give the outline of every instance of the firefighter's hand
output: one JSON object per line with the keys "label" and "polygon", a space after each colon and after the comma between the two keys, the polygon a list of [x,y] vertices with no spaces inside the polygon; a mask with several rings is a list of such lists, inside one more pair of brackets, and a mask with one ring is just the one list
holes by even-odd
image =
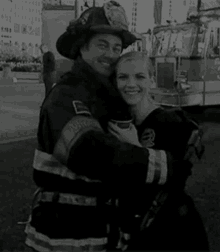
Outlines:
{"label": "firefighter's hand", "polygon": [[122,233],[124,232],[120,231],[120,236],[116,249],[119,249],[123,251],[126,251],[128,247],[128,244],[130,240],[131,239],[130,234]]}
{"label": "firefighter's hand", "polygon": [[122,129],[120,128],[115,124],[111,122],[109,122],[108,125],[108,131],[113,135],[119,139],[120,141],[129,143],[135,145],[139,147],[143,147],[142,146],[139,141],[138,136],[137,130],[136,129],[134,125],[132,123],[129,129]]}

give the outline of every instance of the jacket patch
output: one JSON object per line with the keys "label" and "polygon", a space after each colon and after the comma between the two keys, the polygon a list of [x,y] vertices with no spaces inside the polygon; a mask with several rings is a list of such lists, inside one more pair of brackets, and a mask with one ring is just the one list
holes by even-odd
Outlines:
{"label": "jacket patch", "polygon": [[153,147],[155,144],[155,131],[153,129],[147,128],[143,133],[141,137],[141,144],[144,146],[142,147],[148,148]]}
{"label": "jacket patch", "polygon": [[80,101],[72,101],[73,106],[76,114],[84,114],[91,115],[91,114],[88,108]]}

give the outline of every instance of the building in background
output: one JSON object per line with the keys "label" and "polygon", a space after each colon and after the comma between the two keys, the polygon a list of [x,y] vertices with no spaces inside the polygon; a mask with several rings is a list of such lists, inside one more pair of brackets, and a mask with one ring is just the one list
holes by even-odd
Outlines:
{"label": "building in background", "polygon": [[12,39],[11,37],[12,44],[19,48],[21,50],[27,50],[28,53],[33,56],[39,56],[40,54],[39,47],[41,43],[42,21],[42,16],[41,18],[42,10],[42,0],[17,0],[12,2],[12,14],[11,18],[12,22]]}
{"label": "building in background", "polygon": [[47,4],[52,5],[61,5],[62,1],[63,0],[42,0],[42,4],[45,5],[49,5]]}
{"label": "building in background", "polygon": [[155,0],[154,3],[154,21],[155,25],[161,25],[162,21],[162,9],[163,5],[162,0]]}
{"label": "building in background", "polygon": [[149,29],[153,29],[154,25],[154,0],[137,0],[137,22],[136,29],[138,33],[146,33]]}
{"label": "building in background", "polygon": [[[154,0],[117,0],[123,7],[125,10],[128,18],[129,26],[129,30],[135,33],[144,34],[150,29],[154,28],[154,18],[153,14],[154,4]],[[143,44],[142,40],[140,40],[135,43],[127,48],[127,49],[122,52],[125,53],[133,50],[138,51],[142,51],[147,49],[143,48]]]}
{"label": "building in background", "polygon": [[106,2],[110,0],[43,0],[43,5],[67,5],[76,6],[76,15],[78,18],[81,14],[83,12],[90,7],[95,6],[101,6]]}
{"label": "building in background", "polygon": [[207,10],[213,8],[219,8],[220,6],[220,0],[201,0],[201,10]]}
{"label": "building in background", "polygon": [[[83,12],[87,9],[94,6],[100,7],[103,6],[104,3],[110,1],[108,0],[77,0],[75,1],[76,9],[76,17],[79,17],[82,13]],[[67,0],[62,0],[65,1],[69,1]]]}
{"label": "building in background", "polygon": [[197,10],[198,0],[155,0],[154,17],[155,15],[155,24],[160,24],[160,20],[162,25],[167,25],[167,20],[172,21],[176,21],[177,23],[181,23],[185,22],[189,14],[192,13],[196,14]]}
{"label": "building in background", "polygon": [[184,3],[185,1],[186,11],[187,9],[186,14],[186,18],[187,18],[191,15],[197,15],[198,0],[185,0]]}
{"label": "building in background", "polygon": [[12,21],[13,15],[13,5],[12,1],[6,0],[1,0],[0,17],[0,39],[1,45],[8,45],[12,44],[13,25],[13,19]]}
{"label": "building in background", "polygon": [[62,2],[62,5],[69,5],[74,6],[75,4],[75,0],[62,0],[61,4]]}
{"label": "building in background", "polygon": [[187,14],[189,6],[189,2],[192,0],[163,0],[162,3],[161,25],[166,25],[168,20],[176,21],[177,23],[181,23],[185,21],[186,21]]}

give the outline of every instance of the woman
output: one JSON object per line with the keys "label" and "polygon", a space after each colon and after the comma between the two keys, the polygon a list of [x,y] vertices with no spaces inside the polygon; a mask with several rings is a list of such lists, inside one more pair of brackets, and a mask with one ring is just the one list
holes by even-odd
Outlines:
{"label": "woman", "polygon": [[[189,174],[184,177],[179,177],[173,174],[173,183],[160,187],[152,184],[140,189],[139,195],[132,195],[132,189],[123,193],[118,199],[120,227],[121,231],[121,239],[117,248],[132,250],[173,250],[178,251],[182,250],[193,251],[197,250],[202,251],[208,251],[208,242],[202,221],[197,211],[191,198],[184,191],[185,183]],[[153,76],[153,68],[149,59],[143,53],[137,52],[130,52],[121,56],[116,67],[116,85],[121,95],[129,106],[136,128],[132,124],[130,130],[124,130],[109,122],[109,131],[122,141],[124,141],[148,148],[162,149],[168,151],[176,158],[180,160],[187,160],[192,166],[196,155],[201,149],[200,133],[198,129],[198,125],[193,121],[188,119],[181,110],[166,110],[154,104],[151,99],[148,92],[152,83],[151,79]],[[152,162],[156,162],[156,158]]]}

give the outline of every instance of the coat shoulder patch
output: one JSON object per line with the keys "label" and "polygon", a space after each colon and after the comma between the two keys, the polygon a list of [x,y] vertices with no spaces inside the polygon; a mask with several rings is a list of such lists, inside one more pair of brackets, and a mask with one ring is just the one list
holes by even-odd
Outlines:
{"label": "coat shoulder patch", "polygon": [[84,102],[78,101],[72,101],[72,102],[75,112],[77,115],[82,114],[90,115],[91,117],[91,114],[88,108],[85,104],[82,103]]}

